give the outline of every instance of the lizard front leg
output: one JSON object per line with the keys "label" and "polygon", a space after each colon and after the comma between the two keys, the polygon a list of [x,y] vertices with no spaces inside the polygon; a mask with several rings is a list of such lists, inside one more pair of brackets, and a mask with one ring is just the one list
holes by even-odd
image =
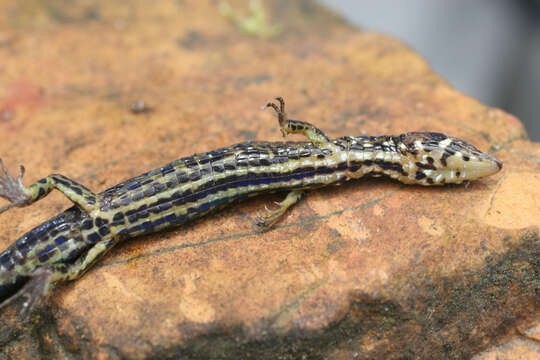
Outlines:
{"label": "lizard front leg", "polygon": [[256,224],[262,231],[266,231],[270,229],[285,213],[289,208],[295,204],[303,197],[304,191],[300,190],[293,190],[288,193],[286,197],[282,202],[276,203],[278,208],[274,210],[267,209],[269,215],[265,217],[259,216],[257,217]]}
{"label": "lizard front leg", "polygon": [[316,147],[327,147],[331,142],[324,132],[308,122],[288,119],[285,110],[284,98],[278,97],[274,99],[279,100],[280,106],[279,106],[272,102],[267,103],[266,107],[271,107],[275,110],[283,137],[285,137],[289,134],[304,134]]}

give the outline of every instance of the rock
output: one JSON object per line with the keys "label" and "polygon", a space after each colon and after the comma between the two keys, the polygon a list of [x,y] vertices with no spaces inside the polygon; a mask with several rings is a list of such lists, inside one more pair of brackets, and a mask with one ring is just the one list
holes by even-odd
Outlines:
{"label": "rock", "polygon": [[540,323],[537,321],[535,325],[525,330],[521,330],[518,326],[515,330],[515,336],[513,336],[502,344],[490,346],[488,349],[473,357],[473,360],[511,359],[537,359],[540,355]]}
{"label": "rock", "polygon": [[[252,223],[265,205],[282,198],[283,194],[256,197],[175,230],[132,240],[116,248],[81,279],[58,287],[28,325],[16,321],[16,305],[1,312],[0,353],[7,358],[142,358],[233,359],[468,358],[509,339],[519,327],[538,318],[540,192],[540,144],[529,142],[524,128],[516,118],[457,92],[408,46],[386,36],[352,28],[328,11],[308,1],[271,1],[251,16],[244,1],[230,1],[234,15],[221,15],[216,2],[167,1],[122,3],[105,1],[66,3],[56,0],[21,7],[6,1],[0,3],[0,22],[10,24],[0,48],[3,67],[0,85],[0,107],[17,113],[10,121],[0,121],[0,155],[10,167],[26,164],[28,184],[54,171],[64,174],[98,192],[121,181],[183,156],[247,140],[281,140],[278,125],[271,112],[258,109],[274,96],[284,96],[290,117],[312,122],[331,136],[395,134],[410,131],[437,131],[460,137],[504,161],[503,172],[465,186],[434,188],[407,186],[385,179],[367,179],[309,193],[274,230],[260,234]],[[29,229],[71,205],[61,194],[56,192],[29,208],[15,209],[0,216],[0,248],[4,248]],[[151,111],[132,113],[133,98],[151,105]]]}

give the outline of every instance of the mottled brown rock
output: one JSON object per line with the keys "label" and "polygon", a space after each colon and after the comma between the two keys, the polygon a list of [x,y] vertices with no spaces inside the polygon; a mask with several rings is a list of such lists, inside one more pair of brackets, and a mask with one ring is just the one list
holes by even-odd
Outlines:
{"label": "mottled brown rock", "polygon": [[[281,24],[281,31],[271,38],[250,35],[238,23],[219,14],[217,1],[129,1],[53,1],[0,2],[0,155],[12,169],[22,162],[27,167],[27,184],[51,172],[60,172],[98,191],[179,157],[251,139],[280,140],[276,119],[258,108],[276,95],[285,97],[291,117],[313,122],[331,136],[399,133],[409,131],[439,131],[461,138],[495,154],[505,163],[502,173],[466,186],[431,188],[407,186],[387,180],[362,180],[310,193],[274,230],[260,235],[252,222],[277,195],[255,198],[170,232],[140,238],[120,245],[80,280],[59,287],[27,326],[15,321],[16,305],[0,313],[0,356],[15,358],[167,358],[281,359],[420,358],[468,358],[515,336],[516,330],[539,318],[540,144],[530,142],[518,119],[457,92],[408,47],[384,35],[354,29],[310,1],[265,1],[269,24]],[[71,205],[61,194],[55,192],[30,208],[14,209],[0,216],[0,245],[2,249],[28,230]],[[230,1],[233,8],[247,14],[246,1]],[[132,111],[132,104],[142,101],[149,111]]]}
{"label": "mottled brown rock", "polygon": [[535,360],[540,358],[540,322],[537,322],[535,325],[525,330],[516,327],[516,335],[502,344],[492,346],[474,357],[473,360],[489,360],[506,359]]}

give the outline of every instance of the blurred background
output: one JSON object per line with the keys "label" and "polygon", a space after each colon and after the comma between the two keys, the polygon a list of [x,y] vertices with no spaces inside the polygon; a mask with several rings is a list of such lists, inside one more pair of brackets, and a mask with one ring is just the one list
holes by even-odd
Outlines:
{"label": "blurred background", "polygon": [[323,4],[335,10],[351,23],[359,27],[382,32],[401,39],[426,58],[436,72],[444,77],[458,90],[471,96],[490,106],[501,108],[517,116],[523,121],[532,140],[540,142],[540,0],[457,0],[453,1],[415,0],[400,1],[390,0],[318,0]]}

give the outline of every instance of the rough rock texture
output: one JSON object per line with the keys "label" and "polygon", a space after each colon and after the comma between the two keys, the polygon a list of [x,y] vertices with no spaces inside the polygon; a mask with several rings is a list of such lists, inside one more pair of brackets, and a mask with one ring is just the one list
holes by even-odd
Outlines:
{"label": "rough rock texture", "polygon": [[[313,122],[331,136],[436,131],[460,137],[503,160],[504,170],[495,176],[463,186],[429,188],[406,186],[384,179],[361,180],[338,187],[311,192],[272,232],[258,234],[252,221],[272,201],[282,199],[282,194],[252,199],[170,232],[144,237],[120,245],[80,280],[58,287],[28,325],[15,320],[16,305],[0,313],[0,358],[144,358],[229,359],[467,358],[484,351],[506,351],[497,347],[539,320],[540,258],[540,144],[530,143],[520,122],[509,114],[485,106],[453,89],[416,53],[398,41],[379,34],[354,29],[310,1],[273,1],[264,3],[268,23],[249,15],[246,1],[231,1],[230,6],[247,18],[220,15],[217,1],[61,1],[0,1],[0,155],[12,169],[22,162],[27,168],[26,184],[52,172],[62,173],[98,191],[179,157],[251,139],[280,140],[276,118],[258,108],[276,95],[285,97],[291,117]],[[0,217],[0,245],[2,249],[26,231],[71,205],[63,196],[56,192],[29,208],[11,210]],[[143,100],[151,110],[135,114],[129,107],[135,100]]]}
{"label": "rough rock texture", "polygon": [[516,329],[516,336],[514,336],[502,344],[492,346],[481,353],[473,357],[473,360],[496,360],[500,359],[529,360],[536,360],[540,358],[540,322],[537,322],[535,326],[525,330],[518,327]]}

